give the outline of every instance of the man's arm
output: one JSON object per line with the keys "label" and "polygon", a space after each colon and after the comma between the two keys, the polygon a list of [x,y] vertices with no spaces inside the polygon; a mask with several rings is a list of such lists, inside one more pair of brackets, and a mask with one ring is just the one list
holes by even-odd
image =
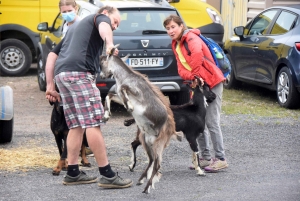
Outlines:
{"label": "man's arm", "polygon": [[56,90],[55,89],[55,84],[53,80],[54,78],[54,73],[55,63],[58,57],[58,55],[53,52],[50,52],[48,55],[46,65],[46,80],[47,84],[46,97],[50,102],[55,102],[56,100],[60,101],[60,97]]}
{"label": "man's arm", "polygon": [[[106,43],[106,54],[109,54],[111,50],[114,46],[113,41],[113,32],[110,25],[109,24],[105,22],[101,22],[99,25],[98,30],[99,28],[99,33],[101,37]],[[115,54],[119,53],[117,52],[119,51],[115,51]]]}

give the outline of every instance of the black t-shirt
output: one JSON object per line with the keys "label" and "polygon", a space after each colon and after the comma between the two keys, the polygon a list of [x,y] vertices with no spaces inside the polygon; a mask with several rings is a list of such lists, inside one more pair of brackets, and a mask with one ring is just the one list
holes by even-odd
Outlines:
{"label": "black t-shirt", "polygon": [[56,75],[62,72],[69,72],[73,71],[82,72],[89,72],[93,74],[100,71],[99,66],[99,57],[102,52],[104,42],[99,33],[98,27],[101,22],[107,22],[111,27],[111,22],[109,18],[105,15],[101,14],[97,16],[94,23],[95,14],[93,14],[86,17],[77,23],[73,24],[69,29],[65,37],[61,42],[61,47],[59,52],[59,56],[56,62],[55,66],[55,70],[54,74]]}

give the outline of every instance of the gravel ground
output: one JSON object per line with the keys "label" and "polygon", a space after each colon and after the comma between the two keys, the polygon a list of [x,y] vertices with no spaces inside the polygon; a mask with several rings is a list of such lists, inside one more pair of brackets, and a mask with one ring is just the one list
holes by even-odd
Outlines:
{"label": "gravel ground", "polygon": [[[69,186],[62,185],[64,172],[57,176],[52,176],[52,168],[39,168],[25,172],[20,171],[14,172],[0,171],[0,200],[6,201],[21,200],[27,201],[38,200],[46,201],[55,200],[181,200],[226,200],[230,201],[251,200],[265,200],[300,201],[300,159],[299,154],[300,140],[299,123],[300,119],[282,118],[270,118],[247,115],[228,115],[222,114],[221,120],[227,159],[230,167],[218,173],[207,173],[205,177],[197,177],[195,172],[187,169],[191,162],[191,152],[186,139],[182,142],[172,141],[165,151],[163,157],[162,169],[163,175],[159,183],[155,185],[156,189],[152,189],[150,194],[142,194],[145,185],[139,186],[135,185],[147,163],[147,159],[141,147],[137,150],[138,162],[135,172],[130,172],[128,168],[130,161],[130,142],[135,138],[136,126],[123,127],[123,119],[130,117],[124,110],[116,109],[112,118],[102,129],[106,141],[110,163],[114,169],[123,177],[133,179],[135,184],[131,188],[119,190],[107,190],[99,188],[96,184]],[[0,149],[14,149],[24,145],[33,140],[38,142],[36,146],[56,146],[54,139],[49,126],[50,116],[52,108],[45,99],[44,92],[39,91],[36,78],[36,69],[32,68],[24,77],[0,77],[0,85],[11,85],[14,91],[15,117],[15,123],[13,141],[8,144],[0,145]],[[83,168],[88,174],[99,175],[94,159],[90,156],[91,168]]]}

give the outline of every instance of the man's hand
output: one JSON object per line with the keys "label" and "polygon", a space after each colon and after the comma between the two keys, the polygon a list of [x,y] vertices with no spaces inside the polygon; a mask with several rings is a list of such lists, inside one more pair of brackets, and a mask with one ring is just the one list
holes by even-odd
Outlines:
{"label": "man's hand", "polygon": [[[198,80],[196,79],[195,78],[192,82],[191,87],[194,88],[198,85]],[[201,78],[199,78],[200,82],[201,82],[200,85],[201,86],[205,85],[204,84],[204,80]]]}
{"label": "man's hand", "polygon": [[57,102],[55,101],[61,102],[60,94],[55,90],[49,91],[51,90],[47,90],[46,93],[46,99],[47,99],[51,102]]}

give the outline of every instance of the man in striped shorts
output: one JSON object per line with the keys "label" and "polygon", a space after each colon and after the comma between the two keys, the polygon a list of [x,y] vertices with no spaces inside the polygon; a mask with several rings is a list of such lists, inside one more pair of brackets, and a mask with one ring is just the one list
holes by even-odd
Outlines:
{"label": "man in striped shorts", "polygon": [[[111,169],[108,159],[104,140],[100,128],[104,111],[102,106],[100,92],[95,83],[95,76],[99,71],[99,57],[103,48],[104,38],[106,41],[106,52],[109,53],[113,46],[113,36],[112,31],[118,27],[120,22],[120,13],[115,7],[105,6],[99,10],[97,15],[91,15],[86,17],[78,23],[71,25],[64,39],[56,46],[60,50],[55,49],[51,52],[59,53],[59,57],[48,57],[46,65],[46,75],[47,83],[46,98],[50,101],[62,101],[67,124],[70,130],[67,139],[68,163],[68,171],[62,183],[66,185],[93,183],[97,181],[97,177],[87,176],[84,172],[79,171],[78,160],[78,156],[81,146],[84,131],[85,129],[88,143],[94,154],[99,170],[101,176],[98,185],[104,188],[124,188],[132,186],[132,180],[128,179],[123,179]],[[59,90],[59,95],[55,90],[55,82]],[[114,54],[119,54],[117,50]]]}

